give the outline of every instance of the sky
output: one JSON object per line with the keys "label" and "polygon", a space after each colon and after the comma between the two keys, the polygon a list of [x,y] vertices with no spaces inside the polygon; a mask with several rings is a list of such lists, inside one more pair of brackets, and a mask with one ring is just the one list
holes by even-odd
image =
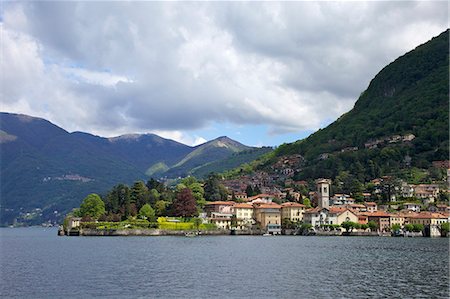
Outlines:
{"label": "sky", "polygon": [[1,2],[0,23],[1,50],[0,111],[18,113],[44,118],[69,131],[81,131],[105,137],[111,137],[129,133],[155,133],[193,146],[220,136],[228,136],[247,145],[260,146],[274,146],[304,138],[318,129],[326,126],[351,109],[372,78],[385,66],[400,56],[449,28],[448,1],[296,2],[128,2]]}

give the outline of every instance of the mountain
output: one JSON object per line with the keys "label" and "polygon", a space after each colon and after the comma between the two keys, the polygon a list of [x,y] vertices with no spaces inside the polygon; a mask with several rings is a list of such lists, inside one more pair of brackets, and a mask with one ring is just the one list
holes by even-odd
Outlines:
{"label": "mountain", "polygon": [[[21,220],[30,223],[39,223],[43,220],[56,219],[79,204],[86,195],[93,192],[102,193],[119,183],[131,183],[136,180],[146,180],[158,173],[167,177],[184,176],[192,172],[192,168],[204,166],[209,163],[221,164],[221,160],[226,160],[236,152],[258,150],[243,145],[226,137],[222,137],[198,146],[192,147],[151,134],[132,134],[111,138],[105,138],[81,132],[70,133],[44,119],[19,114],[0,113],[0,140],[1,166],[0,189],[1,203],[0,212],[1,224],[9,224],[21,214]],[[229,169],[228,163],[225,161],[225,169]],[[255,157],[249,155],[247,162]]]}
{"label": "mountain", "polygon": [[252,149],[252,148],[244,145],[225,136],[223,136],[195,147],[190,153],[163,174],[172,177],[183,176],[187,174],[191,174],[190,171],[197,168],[213,162],[220,161],[227,158],[233,154],[243,151]]}
{"label": "mountain", "polygon": [[413,167],[424,169],[431,167],[433,161],[449,159],[449,114],[448,110],[449,84],[449,29],[435,38],[400,57],[381,70],[373,79],[366,90],[360,96],[353,109],[325,128],[317,131],[304,140],[282,145],[259,162],[257,167],[264,169],[273,169],[278,161],[287,156],[298,155],[302,157],[296,167],[296,179],[308,179],[320,177],[334,178],[343,171],[347,171],[358,177],[360,181],[366,181],[382,175],[406,173]]}

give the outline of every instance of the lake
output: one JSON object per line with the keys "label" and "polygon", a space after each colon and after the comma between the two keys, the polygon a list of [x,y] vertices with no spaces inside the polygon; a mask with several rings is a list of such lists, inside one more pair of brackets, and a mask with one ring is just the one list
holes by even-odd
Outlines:
{"label": "lake", "polygon": [[449,298],[449,240],[441,238],[322,237],[286,236],[269,237],[255,236],[205,236],[193,238],[174,237],[58,237],[55,228],[0,228],[1,240],[0,296],[7,298],[143,298],[150,297],[173,298],[339,298]]}

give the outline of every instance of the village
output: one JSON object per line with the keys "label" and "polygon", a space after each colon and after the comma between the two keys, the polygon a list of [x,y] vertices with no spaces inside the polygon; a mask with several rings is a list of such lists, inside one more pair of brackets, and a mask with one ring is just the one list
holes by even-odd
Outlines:
{"label": "village", "polygon": [[[410,226],[420,227],[419,235],[434,237],[441,236],[441,227],[443,223],[448,223],[450,216],[450,206],[443,204],[428,204],[428,211],[421,211],[423,205],[418,203],[404,203],[401,211],[389,213],[387,205],[378,206],[376,202],[368,201],[357,203],[347,194],[336,194],[330,196],[331,179],[320,179],[316,181],[317,192],[310,192],[311,197],[317,198],[317,207],[309,208],[304,204],[297,202],[286,202],[279,204],[275,202],[282,199],[273,194],[261,194],[251,197],[247,197],[246,193],[234,193],[234,197],[243,202],[223,201],[210,202],[205,205],[204,218],[221,229],[242,231],[249,230],[256,226],[261,229],[267,234],[274,235],[281,234],[304,233],[306,228],[308,234],[328,234],[332,231],[334,235],[345,232],[346,223],[350,223],[350,229],[360,235],[369,235],[374,232],[378,235],[391,235],[396,229],[399,234],[403,235],[403,231]],[[423,196],[425,202],[433,201],[431,195],[436,196],[440,189],[435,185],[422,185],[412,189],[417,191],[417,196]],[[300,195],[294,193],[294,198]]]}

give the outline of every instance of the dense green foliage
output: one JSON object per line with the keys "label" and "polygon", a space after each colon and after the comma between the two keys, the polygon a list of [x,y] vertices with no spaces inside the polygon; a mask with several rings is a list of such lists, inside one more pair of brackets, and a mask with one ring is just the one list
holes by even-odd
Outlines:
{"label": "dense green foliage", "polygon": [[80,206],[80,215],[83,217],[89,216],[95,219],[97,219],[105,213],[105,204],[97,194],[89,194],[83,201]]}
{"label": "dense green foliage", "polygon": [[450,223],[448,222],[446,222],[441,224],[441,234],[442,236],[446,236],[449,233],[450,229]]}
{"label": "dense green foliage", "polygon": [[152,222],[155,221],[155,212],[153,208],[147,203],[142,206],[142,207],[139,211],[139,216],[143,219],[144,219],[148,220]]}
{"label": "dense green foliage", "polygon": [[[448,97],[449,93],[449,34],[448,30],[439,36],[399,58],[384,68],[371,82],[366,91],[361,94],[353,109],[324,129],[318,131],[307,138],[291,144],[283,144],[268,156],[267,162],[260,163],[263,167],[272,165],[280,156],[300,154],[306,159],[301,172],[296,175],[296,179],[304,179],[322,177],[335,178],[341,171],[348,171],[362,181],[388,174],[395,174],[411,165],[421,169],[430,167],[432,161],[448,159],[449,135]],[[403,136],[412,133],[416,137],[410,142],[393,142],[385,141],[378,144],[378,148],[366,148],[365,144],[373,140],[390,138],[395,135]],[[326,153],[328,157],[319,156]],[[359,149],[348,149],[355,146]]]}

